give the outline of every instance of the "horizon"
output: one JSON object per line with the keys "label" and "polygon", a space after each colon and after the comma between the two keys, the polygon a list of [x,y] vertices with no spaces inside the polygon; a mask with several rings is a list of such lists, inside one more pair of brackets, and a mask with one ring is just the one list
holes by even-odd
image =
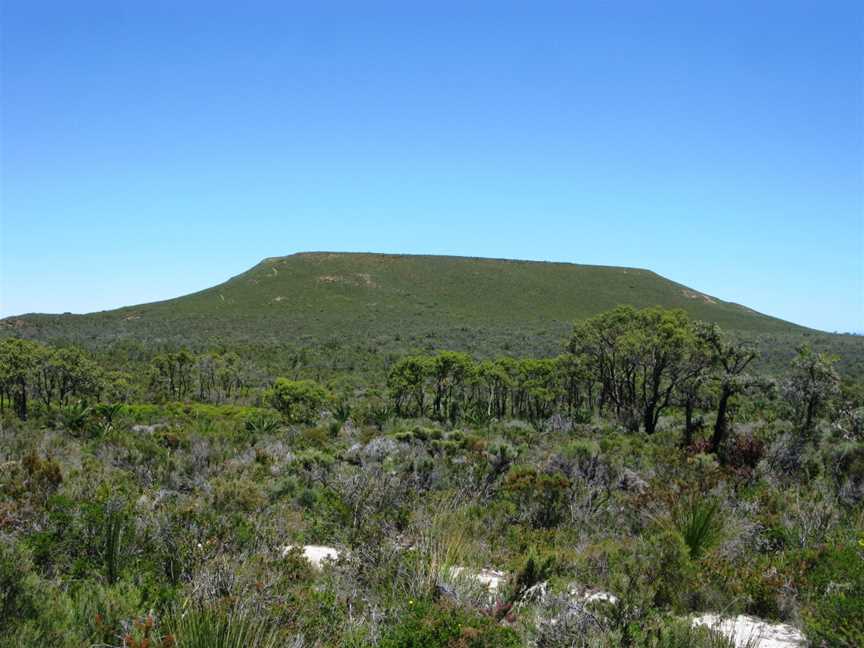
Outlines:
{"label": "horizon", "polygon": [[432,9],[384,3],[362,8],[339,3],[313,8],[190,2],[179,8],[159,3],[139,8],[98,1],[67,7],[12,2],[4,4],[0,157],[0,318],[31,313],[86,313],[169,299],[213,286],[286,249],[450,256],[641,268],[728,302],[817,330],[864,334],[864,64],[864,7],[850,1],[817,8],[801,3],[769,3],[744,10],[669,2],[658,8],[543,3],[533,7],[441,4]]}

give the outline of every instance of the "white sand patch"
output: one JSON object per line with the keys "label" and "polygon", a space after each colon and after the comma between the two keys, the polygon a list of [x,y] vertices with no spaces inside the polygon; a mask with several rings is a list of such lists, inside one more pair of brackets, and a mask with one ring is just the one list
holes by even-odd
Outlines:
{"label": "white sand patch", "polygon": [[482,585],[492,593],[497,592],[505,582],[507,578],[507,573],[489,569],[477,570],[465,567],[458,566],[450,567],[449,573],[452,578],[462,578],[474,580]]}
{"label": "white sand patch", "polygon": [[611,593],[589,588],[584,588],[577,585],[571,585],[568,590],[568,595],[573,602],[580,603],[607,602],[616,606],[619,601],[618,597]]}
{"label": "white sand patch", "polygon": [[587,603],[598,601],[607,602],[614,605],[617,604],[619,599],[613,594],[607,592],[595,591],[586,594],[583,600]]}
{"label": "white sand patch", "polygon": [[[339,557],[339,551],[333,547],[312,545],[302,545],[303,555],[310,564],[317,569],[321,569],[325,560],[337,561]],[[296,547],[290,545],[281,549],[283,558],[292,549]]]}
{"label": "white sand patch", "polygon": [[789,624],[771,624],[754,617],[742,615],[732,618],[724,618],[714,614],[704,614],[693,619],[693,625],[703,625],[720,632],[734,641],[736,646],[741,647],[751,645],[757,648],[798,648],[806,645],[806,638],[799,630]]}

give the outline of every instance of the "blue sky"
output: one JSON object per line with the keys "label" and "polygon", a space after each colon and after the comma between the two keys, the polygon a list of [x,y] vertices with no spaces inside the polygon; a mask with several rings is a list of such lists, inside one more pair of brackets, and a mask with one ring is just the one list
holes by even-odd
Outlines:
{"label": "blue sky", "polygon": [[176,296],[218,283],[265,258],[309,249],[472,255],[645,267],[704,292],[806,325],[828,330],[864,331],[864,100],[864,6],[857,2],[433,2],[78,2],[5,0],[2,18],[2,130],[0,134],[0,314],[97,310]]}

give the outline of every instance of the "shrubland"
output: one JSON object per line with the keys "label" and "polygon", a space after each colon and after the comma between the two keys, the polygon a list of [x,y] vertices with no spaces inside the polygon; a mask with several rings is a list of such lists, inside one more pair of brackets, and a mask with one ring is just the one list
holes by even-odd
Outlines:
{"label": "shrubland", "polygon": [[[758,349],[678,311],[621,307],[577,323],[556,355],[475,357],[464,352],[423,350],[379,359],[371,371],[336,370],[315,375],[299,360],[294,371],[277,374],[228,348],[164,349],[155,354],[102,354],[11,338],[0,341],[0,646],[187,646],[398,647],[731,646],[729,638],[689,622],[696,613],[747,614],[800,627],[814,646],[858,646],[864,635],[864,388],[837,371],[837,358],[803,346],[780,372],[760,370]],[[313,544],[334,547],[339,557],[313,566],[300,549]],[[492,592],[471,575],[489,572],[502,581]]]}

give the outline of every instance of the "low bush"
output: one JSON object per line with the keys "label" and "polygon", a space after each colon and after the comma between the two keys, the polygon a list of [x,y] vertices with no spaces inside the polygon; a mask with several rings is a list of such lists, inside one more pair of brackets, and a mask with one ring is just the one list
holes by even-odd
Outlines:
{"label": "low bush", "polygon": [[522,643],[517,633],[511,629],[500,625],[491,617],[477,612],[443,603],[435,603],[409,600],[405,614],[383,638],[379,648],[521,648]]}

